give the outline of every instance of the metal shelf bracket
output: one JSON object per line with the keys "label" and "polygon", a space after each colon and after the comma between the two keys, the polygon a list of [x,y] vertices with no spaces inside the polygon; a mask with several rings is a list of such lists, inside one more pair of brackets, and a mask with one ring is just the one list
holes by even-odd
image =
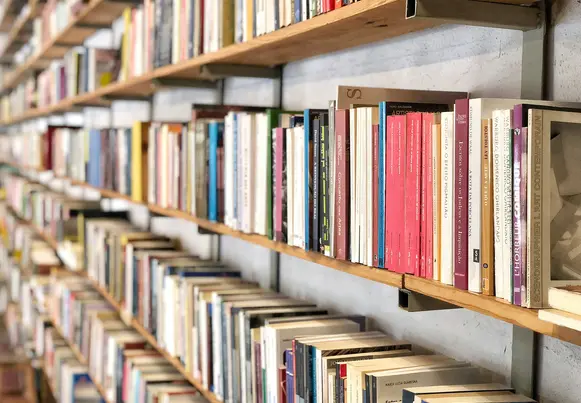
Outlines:
{"label": "metal shelf bracket", "polygon": [[398,296],[398,306],[399,308],[408,312],[417,312],[452,309],[459,309],[460,307],[448,303],[416,292],[404,289],[399,289]]}
{"label": "metal shelf bracket", "polygon": [[201,67],[201,76],[207,78],[216,78],[214,79],[229,77],[242,77],[265,78],[275,79],[280,77],[282,73],[282,67],[271,67],[247,65],[225,64],[208,64]]}
{"label": "metal shelf bracket", "polygon": [[541,25],[540,9],[534,6],[525,6],[469,0],[406,0],[406,19],[417,19],[436,20],[449,23],[528,31],[536,29]]}
{"label": "metal shelf bracket", "polygon": [[217,88],[217,83],[213,81],[205,80],[190,79],[172,78],[157,78],[152,80],[152,84],[158,89],[163,88],[204,88],[213,89]]}

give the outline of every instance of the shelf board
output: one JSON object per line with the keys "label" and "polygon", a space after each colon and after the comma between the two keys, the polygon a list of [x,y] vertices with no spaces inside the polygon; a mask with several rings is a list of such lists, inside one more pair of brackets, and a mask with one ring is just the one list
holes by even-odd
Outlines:
{"label": "shelf board", "polygon": [[[53,326],[60,335],[65,341],[79,362],[83,365],[88,367],[88,362],[82,354],[77,346],[64,336],[62,329],[55,323],[51,316],[51,322]],[[89,375],[94,385],[103,399],[106,403],[110,403],[106,398],[105,389],[100,384],[96,383],[94,378],[90,373]]]}

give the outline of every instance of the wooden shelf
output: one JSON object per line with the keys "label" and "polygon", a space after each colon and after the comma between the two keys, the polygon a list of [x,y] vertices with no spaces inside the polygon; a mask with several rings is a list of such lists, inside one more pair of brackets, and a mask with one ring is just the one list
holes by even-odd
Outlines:
{"label": "wooden shelf", "polygon": [[[87,361],[78,348],[78,347],[67,338],[65,336],[62,330],[51,318],[51,322],[53,326],[60,335],[65,341],[79,362],[83,365],[88,367],[88,363]],[[107,403],[111,403],[106,399],[106,395],[105,390],[100,384],[96,383],[94,378],[90,373],[89,375],[94,385],[103,399]]]}

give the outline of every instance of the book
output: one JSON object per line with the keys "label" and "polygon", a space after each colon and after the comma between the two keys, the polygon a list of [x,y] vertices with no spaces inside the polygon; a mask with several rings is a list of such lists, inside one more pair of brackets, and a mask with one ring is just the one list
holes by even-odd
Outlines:
{"label": "book", "polygon": [[440,281],[445,284],[453,285],[454,269],[454,258],[453,254],[454,236],[453,205],[454,183],[454,114],[450,112],[441,113],[441,151],[440,155],[441,161],[441,200],[440,204],[441,216],[440,249]]}
{"label": "book", "polygon": [[345,260],[349,259],[350,230],[350,225],[351,217],[347,202],[350,198],[350,163],[350,135],[348,132],[350,126],[349,119],[349,111],[344,109],[337,109],[335,115],[335,136],[336,140],[335,144],[336,148],[335,152],[336,160],[334,188],[335,192],[334,204],[335,208],[335,222],[334,233],[335,245],[334,256],[338,259]]}
{"label": "book", "polygon": [[468,202],[468,177],[469,157],[468,153],[469,127],[469,99],[456,100],[455,108],[454,149],[454,211],[453,215],[454,225],[454,286],[467,291],[469,282],[475,283],[477,288],[479,288],[480,282],[479,278],[480,270],[473,271],[472,282],[469,278],[471,274],[468,272],[469,260],[479,264],[479,256],[469,255],[468,244],[469,230],[470,232],[468,217],[469,213]]}
{"label": "book", "polygon": [[449,394],[451,398],[456,394],[460,393],[473,392],[498,391],[513,391],[513,389],[504,385],[496,383],[477,383],[473,384],[457,384],[425,386],[416,386],[402,389],[402,403],[414,403],[415,399],[419,399],[425,396],[432,397],[428,395],[436,394],[442,396]]}
{"label": "book", "polygon": [[494,244],[494,229],[493,188],[492,177],[493,169],[492,164],[493,160],[492,155],[492,123],[491,119],[482,119],[482,148],[481,146],[482,153],[481,157],[482,165],[481,169],[482,179],[481,200],[480,204],[481,208],[481,227],[480,248],[481,270],[482,283],[481,287],[483,295],[495,295]]}

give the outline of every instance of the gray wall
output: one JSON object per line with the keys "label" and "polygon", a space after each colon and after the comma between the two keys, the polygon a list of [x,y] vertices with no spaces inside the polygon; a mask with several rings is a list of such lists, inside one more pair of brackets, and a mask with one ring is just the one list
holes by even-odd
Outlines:
{"label": "gray wall", "polygon": [[[468,91],[475,97],[520,97],[522,34],[518,32],[468,27],[446,26],[354,49],[290,64],[284,68],[283,106],[287,108],[326,107],[328,100],[334,99],[337,84]],[[283,293],[307,299],[333,310],[368,315],[378,328],[398,338],[405,339],[429,349],[471,362],[493,371],[506,381],[510,382],[512,327],[504,322],[466,310],[459,310],[412,314],[397,310],[397,289],[283,255],[281,259],[281,280]],[[555,27],[552,42],[550,92],[552,99],[581,101],[581,3],[576,0],[564,0],[555,14]],[[540,354],[538,392],[543,403],[576,403],[580,401],[581,348],[547,337],[541,337],[539,341]],[[243,271],[247,277],[268,285],[269,251],[236,239],[221,237],[222,259]],[[217,94],[207,90],[181,90],[160,94],[155,98],[154,117],[158,119],[189,119],[191,102],[214,102]],[[256,79],[232,79],[227,82],[225,103],[274,105],[278,98],[276,81]],[[197,235],[196,225],[178,220],[155,219],[154,229],[179,236],[187,247],[207,257],[210,253],[210,237]],[[137,103],[120,103],[115,106],[113,122],[117,126],[128,126],[137,115],[148,116],[149,111]],[[84,114],[88,124],[108,126],[109,116],[98,110]],[[141,208],[134,208],[134,219],[143,225],[146,221],[146,212]]]}

